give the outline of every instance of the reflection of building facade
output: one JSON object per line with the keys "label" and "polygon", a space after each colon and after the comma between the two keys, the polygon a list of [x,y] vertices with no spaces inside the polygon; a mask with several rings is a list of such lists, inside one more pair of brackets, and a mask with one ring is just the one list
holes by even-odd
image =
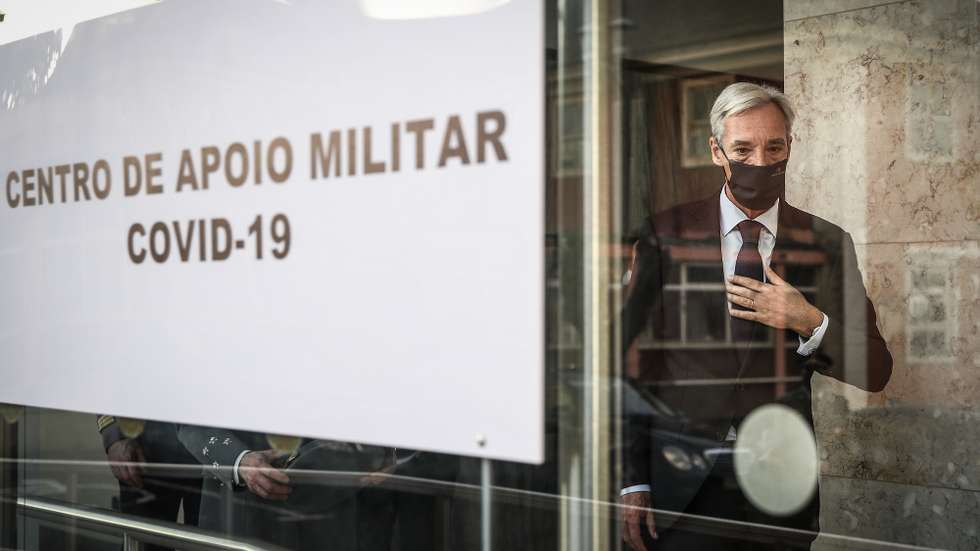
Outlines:
{"label": "reflection of building facade", "polygon": [[[664,288],[664,322],[662,326],[651,324],[638,339],[627,364],[627,375],[634,378],[639,377],[644,355],[656,350],[671,350],[674,357],[683,358],[685,351],[693,351],[701,363],[715,354],[720,361],[734,353],[736,346],[732,334],[719,251],[713,246],[718,243],[707,240],[702,244],[688,242],[671,245],[667,248],[679,267],[666,276]],[[766,328],[750,346],[762,350],[771,350],[768,360],[755,362],[740,378],[742,384],[755,386],[763,403],[782,397],[787,392],[787,384],[801,382],[801,374],[787,372],[787,355],[794,355],[799,345],[796,335],[791,332]],[[799,283],[797,288],[811,303],[815,303],[817,270],[826,260],[826,253],[816,249],[800,248],[776,251],[770,265],[779,274]],[[692,369],[690,378],[649,381],[650,386],[697,387],[731,383],[717,378],[697,378],[697,369]],[[793,241],[797,243],[814,243],[812,232],[798,232]]]}

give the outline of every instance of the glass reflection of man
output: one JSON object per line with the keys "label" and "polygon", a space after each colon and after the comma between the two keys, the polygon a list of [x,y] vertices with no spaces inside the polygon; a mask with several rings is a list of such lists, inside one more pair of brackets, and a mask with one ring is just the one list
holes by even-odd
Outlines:
{"label": "glass reflection of man", "polygon": [[[191,466],[197,463],[178,440],[175,424],[151,421],[145,423],[122,419],[102,414],[98,419],[98,424],[111,471],[119,482],[119,507],[121,512],[166,522],[176,522],[182,509],[184,524],[197,526],[200,505],[202,478]],[[160,551],[168,548],[148,543],[145,547],[148,551]],[[134,424],[139,430],[126,431],[122,428],[123,423]]]}
{"label": "glass reflection of man", "polygon": [[[794,111],[788,98],[772,87],[735,82],[720,93],[710,113],[712,136],[709,141],[713,163],[723,169],[725,181],[718,193],[699,201],[681,205],[653,216],[635,250],[624,320],[625,345],[630,346],[648,322],[656,333],[672,309],[686,308],[687,317],[723,315],[730,326],[723,339],[725,347],[663,346],[640,358],[640,381],[660,389],[684,420],[667,427],[652,416],[627,414],[627,455],[621,500],[624,506],[623,539],[634,549],[808,548],[818,530],[819,492],[813,492],[790,511],[764,510],[735,484],[733,452],[744,417],[763,404],[778,403],[798,413],[812,431],[810,382],[814,371],[873,392],[882,390],[891,375],[892,359],[877,328],[875,313],[858,272],[853,242],[843,229],[785,203],[785,169],[791,153]],[[719,277],[717,297],[699,301],[664,301],[664,284],[695,258]],[[706,529],[693,514],[805,531],[772,530],[762,541],[746,541],[747,534]],[[670,527],[659,526],[651,508],[666,508],[685,513]],[[797,288],[816,287],[815,298],[809,299]],[[810,259],[806,271],[793,265],[794,259]],[[684,456],[698,459],[694,466],[683,462]]]}

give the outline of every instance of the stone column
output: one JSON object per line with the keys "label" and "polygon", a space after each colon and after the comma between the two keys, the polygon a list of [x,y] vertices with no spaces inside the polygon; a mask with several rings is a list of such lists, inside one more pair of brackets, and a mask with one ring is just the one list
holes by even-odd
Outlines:
{"label": "stone column", "polygon": [[[872,396],[821,377],[814,385],[818,443],[822,453],[822,528],[824,532],[951,549],[980,549],[980,346],[980,93],[978,43],[978,3],[974,0],[902,1],[844,0],[785,0],[785,89],[798,108],[787,193],[787,201],[843,227],[854,237],[860,269],[879,316],[879,327],[895,360],[893,378],[883,393]],[[814,548],[836,547],[823,538]]]}

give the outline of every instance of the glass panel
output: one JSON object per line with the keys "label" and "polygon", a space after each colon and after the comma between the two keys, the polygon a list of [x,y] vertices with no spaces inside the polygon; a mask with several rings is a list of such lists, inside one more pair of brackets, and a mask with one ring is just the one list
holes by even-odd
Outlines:
{"label": "glass panel", "polygon": [[[845,549],[858,544],[890,548],[898,544],[964,549],[980,545],[971,520],[945,503],[965,503],[977,497],[968,460],[976,445],[958,438],[976,415],[972,369],[979,351],[964,328],[978,317],[977,293],[967,282],[978,261],[974,205],[980,204],[971,136],[978,109],[978,6],[972,2],[854,4],[783,2],[626,3],[624,10],[635,31],[624,34],[623,96],[630,107],[624,130],[631,148],[624,167],[630,197],[648,197],[645,214],[629,213],[634,238],[660,244],[646,249],[646,262],[660,266],[667,287],[651,276],[626,299],[626,309],[651,307],[652,334],[669,331],[655,326],[683,319],[685,337],[639,357],[625,373],[630,383],[669,403],[683,421],[626,418],[630,446],[623,460],[623,486],[642,490],[622,497],[621,503],[654,507],[660,537],[656,544],[644,533],[646,516],[627,509],[621,531],[633,548],[779,548]],[[723,266],[740,262],[740,239],[731,245],[723,232],[742,217],[759,219],[776,239],[762,237],[757,251],[781,277],[763,290],[791,286],[792,306],[767,316],[766,300],[754,286],[739,293],[764,325],[776,326],[741,335],[738,320],[721,317],[729,329],[720,341],[710,328],[719,308],[707,286],[723,284]],[[779,208],[766,223],[765,181],[753,178],[768,166],[775,177],[788,157]],[[743,131],[767,107],[777,127],[761,145]],[[747,107],[748,95],[726,90],[760,91],[741,83],[772,86],[762,103]],[[714,458],[703,475],[687,459],[710,452]],[[636,143],[650,153],[648,164],[633,159]],[[759,530],[738,531],[733,521],[753,523]],[[678,522],[667,511],[684,512]],[[682,288],[681,302],[669,297]],[[691,490],[691,477],[704,483]],[[711,526],[704,516],[724,521]]]}
{"label": "glass panel", "polygon": [[[138,420],[34,407],[0,406],[0,549],[120,549],[124,532],[140,541],[181,549],[180,538],[199,534],[289,549],[480,550],[485,528],[494,550],[666,549],[980,549],[977,521],[977,357],[980,189],[977,185],[978,3],[974,2],[768,2],[584,2],[546,1],[546,228],[545,266],[545,461],[535,466],[384,446],[181,424],[176,419]],[[762,320],[748,333],[730,313],[723,273],[756,253],[781,277],[737,290]],[[766,225],[756,251],[744,251],[722,231],[744,215]],[[133,378],[119,385],[146,400],[181,400],[141,386],[135,364]],[[48,58],[36,65],[0,56],[0,67],[44,76]],[[0,109],[44,88],[5,89],[0,83]],[[773,208],[760,199],[783,172],[785,188],[772,193]],[[125,528],[100,526],[99,513],[130,523]],[[427,401],[429,380],[404,389]],[[391,328],[378,310],[379,347]],[[79,27],[70,40],[97,40]],[[51,34],[52,53],[67,36]],[[154,537],[134,521],[155,523]],[[507,395],[486,397],[507,408]],[[235,380],[215,392],[234,392]],[[87,358],[93,365],[117,358]]]}
{"label": "glass panel", "polygon": [[693,264],[688,266],[687,272],[688,282],[695,283],[709,283],[717,285],[724,279],[723,272],[721,266],[715,265],[697,265]]}
{"label": "glass panel", "polygon": [[686,304],[687,322],[686,328],[687,332],[686,342],[691,343],[717,341],[725,341],[726,307],[723,292],[711,292],[688,291],[686,294],[687,300]]}
{"label": "glass panel", "polygon": [[665,291],[663,295],[663,322],[653,324],[652,328],[655,338],[665,341],[678,341],[681,337],[681,311],[680,309],[681,291]]}
{"label": "glass panel", "polygon": [[817,269],[812,266],[788,264],[786,267],[786,272],[785,276],[791,281],[797,282],[800,287],[814,286],[816,282]]}

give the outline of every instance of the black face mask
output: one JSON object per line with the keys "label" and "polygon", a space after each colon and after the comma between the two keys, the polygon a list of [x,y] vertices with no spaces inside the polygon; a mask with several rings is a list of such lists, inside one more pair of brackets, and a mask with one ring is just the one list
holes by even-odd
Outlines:
{"label": "black face mask", "polygon": [[729,164],[731,172],[731,176],[728,181],[729,189],[739,204],[749,209],[756,210],[766,210],[775,204],[776,200],[784,195],[785,183],[785,172],[788,159],[766,166],[751,165],[729,159],[723,149],[719,148]]}

